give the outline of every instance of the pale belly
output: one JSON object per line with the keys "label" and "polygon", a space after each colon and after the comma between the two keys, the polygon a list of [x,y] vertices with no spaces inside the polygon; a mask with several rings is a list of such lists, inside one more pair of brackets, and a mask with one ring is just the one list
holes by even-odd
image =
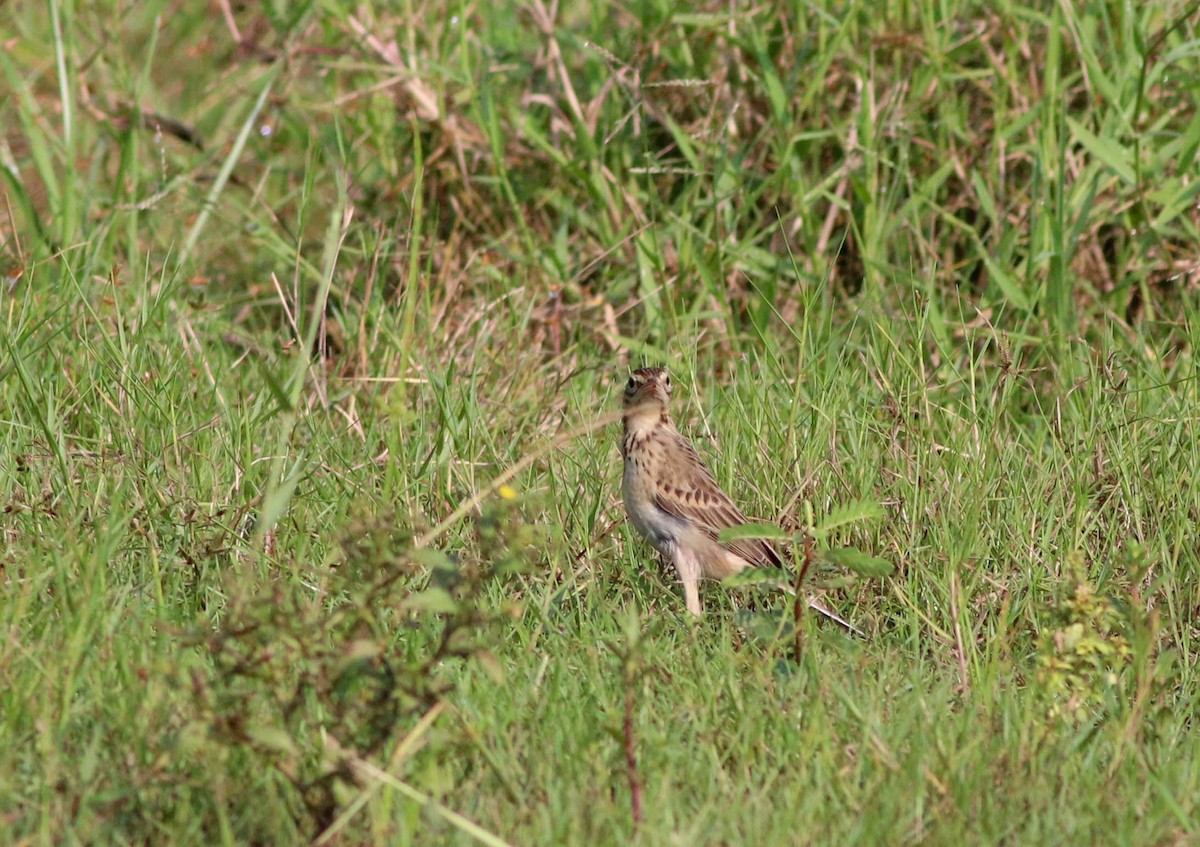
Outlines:
{"label": "pale belly", "polygon": [[628,517],[638,533],[645,537],[658,550],[665,555],[669,555],[679,536],[688,529],[687,522],[662,510],[655,504],[649,486],[640,479],[631,462],[626,462],[623,476],[622,489],[625,507]]}

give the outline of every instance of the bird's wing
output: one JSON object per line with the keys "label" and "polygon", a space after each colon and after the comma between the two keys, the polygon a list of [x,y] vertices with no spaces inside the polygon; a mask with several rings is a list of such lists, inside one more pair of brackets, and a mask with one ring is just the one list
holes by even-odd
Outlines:
{"label": "bird's wing", "polygon": [[[685,520],[715,540],[721,530],[746,523],[748,519],[723,491],[689,442],[680,435],[665,443],[665,454],[662,466],[670,469],[671,473],[661,475],[656,485],[655,500],[657,506],[670,514]],[[773,548],[763,539],[741,539],[722,545],[756,567],[782,567],[782,562]]]}

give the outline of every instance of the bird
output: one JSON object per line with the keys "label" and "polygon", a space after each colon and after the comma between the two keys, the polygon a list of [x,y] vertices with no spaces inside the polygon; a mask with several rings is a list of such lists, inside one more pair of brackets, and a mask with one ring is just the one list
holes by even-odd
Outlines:
{"label": "bird", "polygon": [[[683,588],[688,611],[697,616],[702,614],[698,588],[699,579],[721,580],[750,567],[784,567],[778,552],[764,539],[748,538],[722,542],[717,539],[721,530],[747,523],[748,519],[722,489],[689,440],[675,427],[668,409],[672,388],[670,376],[663,367],[644,367],[633,371],[625,387],[622,412],[623,434],[621,445],[623,464],[622,492],[626,513],[635,530],[673,564]],[[811,598],[808,606],[852,632],[859,630]]]}

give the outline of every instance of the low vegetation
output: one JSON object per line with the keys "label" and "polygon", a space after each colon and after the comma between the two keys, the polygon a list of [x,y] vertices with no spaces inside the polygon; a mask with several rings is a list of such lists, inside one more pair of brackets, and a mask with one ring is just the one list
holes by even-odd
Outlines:
{"label": "low vegetation", "polygon": [[[0,491],[0,843],[357,844],[1186,844],[1200,839],[1198,705],[1200,391],[1196,372],[1200,271],[1200,3],[784,3],[544,3],[52,3],[7,6],[0,32]],[[623,521],[615,410],[630,364],[672,368],[677,421],[748,512],[785,528],[807,583],[866,637],[793,616],[789,598],[753,581],[702,589],[706,617],[690,621],[671,576]]]}

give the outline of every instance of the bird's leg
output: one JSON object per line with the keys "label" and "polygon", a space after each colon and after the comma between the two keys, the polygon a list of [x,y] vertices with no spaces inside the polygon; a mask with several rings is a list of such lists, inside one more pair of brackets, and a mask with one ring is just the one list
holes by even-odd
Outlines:
{"label": "bird's leg", "polygon": [[677,544],[672,548],[672,558],[678,575],[683,585],[686,603],[688,611],[699,617],[702,613],[698,592],[698,583],[700,575],[700,564],[694,553]]}

